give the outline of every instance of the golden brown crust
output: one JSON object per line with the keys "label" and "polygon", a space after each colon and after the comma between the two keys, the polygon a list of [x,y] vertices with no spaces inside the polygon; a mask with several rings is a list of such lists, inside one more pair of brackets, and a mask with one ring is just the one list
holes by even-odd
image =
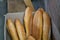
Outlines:
{"label": "golden brown crust", "polygon": [[35,40],[35,38],[31,36],[28,36],[27,40]]}
{"label": "golden brown crust", "polygon": [[18,38],[16,30],[14,25],[11,19],[8,19],[7,21],[7,25],[6,23],[8,31],[12,38],[12,40],[18,40]]}
{"label": "golden brown crust", "polygon": [[33,34],[32,34],[35,39],[36,37],[36,40],[41,40],[42,36],[42,32],[43,28],[42,26],[43,20],[43,13],[41,9],[38,9],[35,14],[33,20]]}
{"label": "golden brown crust", "polygon": [[50,20],[50,19],[49,15],[45,12],[43,12],[43,40],[49,40],[49,33],[51,25]]}
{"label": "golden brown crust", "polygon": [[16,27],[18,35],[20,40],[26,40],[26,36],[23,25],[21,23],[19,19],[16,19],[15,22]]}
{"label": "golden brown crust", "polygon": [[35,10],[32,4],[31,0],[24,0],[25,5],[28,7],[31,7],[35,12]]}
{"label": "golden brown crust", "polygon": [[33,11],[31,7],[27,7],[25,11],[24,21],[26,32],[27,37],[32,34],[32,19],[33,21],[32,11]]}

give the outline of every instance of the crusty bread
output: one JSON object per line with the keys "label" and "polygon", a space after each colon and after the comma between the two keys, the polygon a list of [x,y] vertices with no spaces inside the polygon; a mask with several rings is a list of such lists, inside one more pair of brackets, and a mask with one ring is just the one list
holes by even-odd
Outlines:
{"label": "crusty bread", "polygon": [[[49,34],[51,30],[51,21],[50,21],[50,18],[49,15],[42,8],[40,8],[35,13],[33,18],[32,12],[33,12],[33,9],[31,7],[27,7],[25,11],[25,15],[24,15],[24,24],[25,24],[25,26],[22,25],[19,19],[18,19],[15,20],[15,26],[14,26],[14,24],[11,19],[8,19],[6,24],[7,24],[7,28],[9,33],[9,32],[12,38],[12,40],[49,40],[50,38],[49,37],[50,34]],[[24,27],[25,27],[25,30],[24,30]],[[25,32],[26,31],[26,33]],[[15,27],[16,26],[16,27]]]}
{"label": "crusty bread", "polygon": [[43,21],[43,11],[42,13],[43,9],[38,9],[35,13],[33,20],[33,34],[32,34],[35,39],[36,37],[36,40],[41,40],[42,36],[42,35],[43,25],[42,27],[43,23],[42,25]]}
{"label": "crusty bread", "polygon": [[26,36],[24,28],[19,19],[16,19],[15,22],[16,27],[18,35],[20,40],[26,40]]}
{"label": "crusty bread", "polygon": [[43,12],[43,40],[49,40],[49,36],[50,34],[49,35],[51,25],[50,20],[50,19],[49,15],[45,12]]}
{"label": "crusty bread", "polygon": [[31,7],[27,7],[25,11],[24,20],[24,21],[26,32],[27,37],[32,34],[32,24],[33,18],[32,13],[33,9]]}
{"label": "crusty bread", "polygon": [[11,36],[12,40],[18,40],[18,38],[16,30],[14,25],[11,19],[8,19],[6,23],[7,27],[7,29],[9,33]]}
{"label": "crusty bread", "polygon": [[31,1],[32,0],[24,0],[25,5],[28,7],[32,7],[33,10],[35,10]]}
{"label": "crusty bread", "polygon": [[27,40],[35,40],[35,38],[31,36],[28,36]]}

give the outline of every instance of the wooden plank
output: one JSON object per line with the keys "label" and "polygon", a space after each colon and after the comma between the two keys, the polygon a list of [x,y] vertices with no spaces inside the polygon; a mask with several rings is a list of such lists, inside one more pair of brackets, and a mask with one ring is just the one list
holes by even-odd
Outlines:
{"label": "wooden plank", "polygon": [[20,12],[25,10],[25,5],[23,1],[21,0],[9,0],[7,1],[8,5],[8,11],[9,13],[16,12]]}

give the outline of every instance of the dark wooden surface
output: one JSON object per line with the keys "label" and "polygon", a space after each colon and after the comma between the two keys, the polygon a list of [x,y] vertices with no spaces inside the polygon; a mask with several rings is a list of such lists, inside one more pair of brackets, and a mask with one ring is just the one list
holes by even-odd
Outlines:
{"label": "dark wooden surface", "polygon": [[0,40],[4,40],[4,23],[5,17],[2,15],[6,14],[7,10],[6,9],[6,1],[2,0],[0,0]]}
{"label": "dark wooden surface", "polygon": [[0,16],[0,40],[4,40],[4,23],[5,17],[4,16]]}
{"label": "dark wooden surface", "polygon": [[0,15],[2,15],[6,14],[7,10],[7,8],[6,4],[7,6],[6,1],[2,0],[4,1],[0,1]]}
{"label": "dark wooden surface", "polygon": [[21,12],[25,10],[25,5],[23,0],[8,0],[7,3],[8,3],[7,8],[8,6],[8,11],[9,13],[16,12]]}

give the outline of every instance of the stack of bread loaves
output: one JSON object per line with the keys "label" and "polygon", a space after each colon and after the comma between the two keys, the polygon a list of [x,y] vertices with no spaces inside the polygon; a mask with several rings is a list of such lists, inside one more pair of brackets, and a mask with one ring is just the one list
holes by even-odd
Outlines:
{"label": "stack of bread loaves", "polygon": [[33,15],[32,11],[33,13],[33,9],[31,7],[27,7],[25,11],[24,18],[24,26],[17,17],[17,19],[15,19],[15,22],[11,21],[13,20],[9,18],[9,20],[8,18],[6,22],[7,28],[7,29],[9,33],[11,36],[12,40],[50,40],[49,35],[51,27],[51,23],[49,15],[41,8],[38,9]]}

